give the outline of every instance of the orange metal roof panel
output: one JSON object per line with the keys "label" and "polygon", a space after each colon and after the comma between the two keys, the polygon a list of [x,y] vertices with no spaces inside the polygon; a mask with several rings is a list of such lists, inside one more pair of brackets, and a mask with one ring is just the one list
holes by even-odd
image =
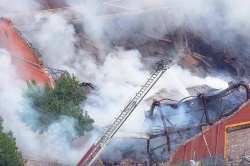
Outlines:
{"label": "orange metal roof panel", "polygon": [[[17,70],[16,71],[22,79],[26,81],[27,80],[35,79],[39,84],[44,84],[42,83],[47,82],[51,85],[52,85],[52,81],[49,76],[50,75],[46,73],[44,69],[45,69],[42,62],[36,55],[36,54],[28,42],[12,24],[10,20],[2,18],[0,20],[0,45],[4,48],[9,51],[12,56],[11,55],[13,65],[15,66]],[[36,65],[33,64],[38,64]]]}

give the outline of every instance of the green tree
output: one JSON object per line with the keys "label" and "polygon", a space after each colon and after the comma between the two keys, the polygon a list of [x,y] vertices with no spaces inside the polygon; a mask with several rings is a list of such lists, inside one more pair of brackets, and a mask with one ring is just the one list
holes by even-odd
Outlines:
{"label": "green tree", "polygon": [[15,138],[13,137],[13,133],[10,131],[6,133],[5,133],[1,130],[3,130],[2,122],[3,124],[3,119],[4,118],[0,117],[0,166],[23,166],[24,164],[24,159],[23,161],[21,154],[16,150],[18,149],[16,146]]}
{"label": "green tree", "polygon": [[74,76],[72,77],[64,76],[59,80],[55,82],[54,88],[50,87],[48,83],[46,83],[42,86],[37,85],[36,81],[33,80],[27,83],[28,87],[23,95],[31,101],[32,108],[40,114],[38,121],[39,129],[41,133],[47,130],[49,125],[54,122],[60,119],[61,116],[66,116],[73,117],[76,121],[74,127],[79,137],[80,136],[84,135],[84,131],[89,131],[93,129],[93,126],[94,120],[90,118],[86,111],[85,112],[80,108],[80,104],[86,99],[86,95],[85,91],[81,88],[79,88],[79,83]]}

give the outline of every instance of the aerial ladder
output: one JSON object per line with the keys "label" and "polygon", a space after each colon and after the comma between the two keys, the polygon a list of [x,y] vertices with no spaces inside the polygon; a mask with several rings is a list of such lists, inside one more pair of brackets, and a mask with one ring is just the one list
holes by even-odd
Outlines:
{"label": "aerial ladder", "polygon": [[157,62],[157,68],[154,73],[150,76],[142,86],[140,89],[133,97],[125,106],[123,110],[120,113],[113,121],[105,130],[99,138],[89,149],[82,158],[77,165],[78,166],[90,166],[96,158],[105,147],[110,140],[125,121],[149,91],[158,80],[169,67],[162,59],[161,61]]}

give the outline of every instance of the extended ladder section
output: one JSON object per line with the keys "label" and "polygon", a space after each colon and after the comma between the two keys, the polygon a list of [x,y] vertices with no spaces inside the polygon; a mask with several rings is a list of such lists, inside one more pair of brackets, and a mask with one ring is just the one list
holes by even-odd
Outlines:
{"label": "extended ladder section", "polygon": [[106,129],[99,138],[90,148],[83,157],[77,165],[78,166],[90,166],[92,163],[96,158],[101,151],[102,151],[109,141],[121,126],[133,111],[144,97],[149,91],[157,81],[168,68],[168,67],[163,60],[157,63],[157,68],[155,72],[148,78],[141,88],[127,104],[117,117],[114,120]]}

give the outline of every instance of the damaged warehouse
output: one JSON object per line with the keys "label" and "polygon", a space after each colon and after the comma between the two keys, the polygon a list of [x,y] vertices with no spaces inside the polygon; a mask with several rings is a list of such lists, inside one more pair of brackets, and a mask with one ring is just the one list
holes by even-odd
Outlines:
{"label": "damaged warehouse", "polygon": [[[164,98],[160,101],[154,101],[148,116],[148,118],[152,118],[154,109],[151,109],[155,106],[159,106],[158,107],[157,111],[159,111],[165,133],[166,139],[166,149],[169,153],[176,148],[176,145],[183,143],[197,134],[208,128],[218,121],[232,114],[239,109],[239,107],[249,99],[249,89],[248,85],[243,83],[234,84],[226,89],[220,91],[213,89],[202,94],[197,94],[197,96],[190,96],[183,99],[177,102],[173,102],[173,100]],[[163,100],[168,100],[168,103],[160,104]],[[205,151],[210,149],[202,149]],[[223,161],[223,158],[220,159]],[[154,124],[157,125],[157,123]]]}
{"label": "damaged warehouse", "polygon": [[[234,84],[223,90],[200,87],[192,88],[188,89],[193,96],[190,96],[178,101],[168,98],[163,98],[157,101],[153,100],[150,110],[145,112],[146,118],[144,122],[143,129],[147,128],[149,132],[137,133],[124,133],[118,132],[110,144],[114,144],[119,142],[120,146],[118,149],[110,149],[109,147],[101,154],[109,163],[104,161],[104,165],[112,165],[115,163],[120,163],[121,160],[118,154],[123,152],[123,157],[132,159],[134,164],[144,160],[152,165],[152,164],[162,162],[169,160],[173,151],[175,151],[179,144],[185,143],[188,140],[196,135],[208,129],[222,119],[235,113],[240,107],[244,103],[249,99],[249,85],[242,83]],[[207,151],[211,158],[208,156],[203,159],[199,159],[199,161],[208,162],[206,163],[221,165],[224,161],[223,154],[218,155],[216,159],[211,156],[211,152],[209,151],[211,144],[208,148],[207,139],[213,139],[213,137],[205,138],[204,136],[204,140],[206,144],[206,149],[202,149],[199,151]],[[232,163],[242,162],[241,158],[230,158]],[[159,94],[146,99],[152,102],[151,98],[160,98]],[[126,149],[126,145],[128,145],[133,143],[134,148]],[[107,151],[116,155],[109,156]],[[199,90],[205,92],[199,94]]]}
{"label": "damaged warehouse", "polygon": [[[36,160],[47,160],[53,163],[62,163],[76,165],[96,138],[109,127],[109,121],[115,119],[114,112],[120,109],[136,89],[146,77],[150,78],[150,73],[155,73],[155,63],[161,60],[167,61],[170,69],[162,78],[165,82],[155,86],[149,94],[143,98],[140,104],[130,100],[127,106],[131,108],[138,105],[136,112],[143,113],[132,120],[126,115],[131,128],[124,126],[111,136],[111,141],[106,147],[106,141],[103,150],[95,164],[114,165],[124,164],[131,165],[150,165],[162,162],[169,164],[187,163],[191,160],[212,163],[219,165],[225,161],[229,163],[249,163],[249,144],[242,142],[238,135],[248,135],[249,122],[248,104],[249,94],[249,38],[245,30],[248,26],[240,22],[243,28],[238,31],[238,25],[230,24],[228,10],[235,3],[222,0],[217,0],[207,3],[208,7],[204,9],[201,4],[196,1],[192,4],[184,1],[172,2],[159,0],[155,1],[112,1],[108,0],[93,2],[58,0],[53,2],[45,1],[39,5],[43,7],[25,12],[12,12],[0,13],[2,17],[0,21],[0,47],[10,52],[12,62],[21,74],[21,80],[26,81],[33,78],[41,84],[46,81],[53,87],[55,80],[60,80],[61,77],[73,74],[81,80],[79,87],[86,89],[88,100],[80,106],[91,113],[91,109],[100,112],[91,114],[96,118],[96,129],[71,143],[65,150],[63,145],[58,146],[65,151],[69,151],[63,160],[59,154],[54,156],[47,152],[44,156],[36,154]],[[229,83],[228,87],[216,88],[208,83],[206,77],[215,77]],[[175,69],[187,71],[205,81],[201,83],[196,83],[196,79],[185,80],[187,74],[183,71],[180,75]],[[185,86],[181,87],[169,84],[176,84],[175,79],[181,80]],[[237,148],[237,155],[233,147],[245,143],[246,147]],[[29,161],[29,165],[36,165],[35,162]],[[137,132],[133,130],[139,126],[141,126]],[[32,154],[29,150],[28,157]],[[147,86],[153,82],[149,82]]]}

